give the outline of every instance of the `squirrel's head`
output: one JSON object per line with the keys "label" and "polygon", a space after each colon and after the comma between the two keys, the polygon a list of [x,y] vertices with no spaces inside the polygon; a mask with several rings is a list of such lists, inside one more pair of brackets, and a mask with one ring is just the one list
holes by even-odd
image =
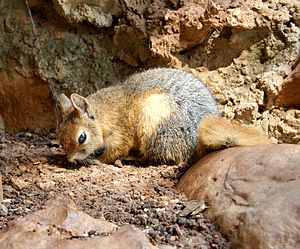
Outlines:
{"label": "squirrel's head", "polygon": [[66,153],[70,162],[74,162],[76,160],[82,160],[92,154],[96,152],[102,152],[103,154],[104,149],[103,138],[101,128],[97,125],[96,114],[93,108],[87,99],[75,93],[73,93],[69,99],[66,95],[62,94],[59,98],[59,105],[62,117],[62,121],[59,126],[58,137],[60,144]]}

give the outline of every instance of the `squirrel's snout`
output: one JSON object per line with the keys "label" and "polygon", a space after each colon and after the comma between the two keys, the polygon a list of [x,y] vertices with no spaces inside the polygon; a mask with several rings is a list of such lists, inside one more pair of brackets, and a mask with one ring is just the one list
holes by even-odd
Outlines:
{"label": "squirrel's snout", "polygon": [[103,145],[101,146],[94,151],[93,154],[95,157],[99,157],[103,154],[105,150],[105,146]]}

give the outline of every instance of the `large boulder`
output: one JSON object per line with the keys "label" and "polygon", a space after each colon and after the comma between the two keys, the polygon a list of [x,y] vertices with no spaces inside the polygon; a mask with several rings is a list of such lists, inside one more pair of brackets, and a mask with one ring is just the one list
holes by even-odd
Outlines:
{"label": "large boulder", "polygon": [[202,200],[207,200],[209,207],[206,213],[208,217],[218,223],[222,231],[230,237],[233,248],[255,249],[282,248],[300,248],[300,194],[299,190],[300,182],[300,145],[294,145],[282,144],[257,147],[249,147],[231,148],[210,154],[203,158],[190,168],[179,182],[178,189],[184,192],[189,199]]}

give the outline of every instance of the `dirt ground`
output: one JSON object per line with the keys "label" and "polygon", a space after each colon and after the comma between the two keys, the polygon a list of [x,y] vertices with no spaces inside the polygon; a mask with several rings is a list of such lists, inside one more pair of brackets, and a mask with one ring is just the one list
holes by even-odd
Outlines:
{"label": "dirt ground", "polygon": [[188,166],[184,165],[167,166],[165,165],[144,167],[140,166],[124,165],[120,162],[115,165],[108,165],[100,164],[96,159],[91,159],[84,165],[72,165],[67,162],[64,154],[55,141],[55,134],[37,135],[30,133],[19,133],[15,135],[0,134],[0,167],[3,180],[4,196],[4,205],[8,210],[0,209],[0,229],[5,228],[11,219],[44,208],[44,202],[54,196],[63,195],[70,196],[79,208],[95,218],[105,219],[119,226],[127,224],[134,224],[148,235],[152,243],[166,249],[168,244],[177,248],[229,248],[229,241],[221,235],[216,226],[203,217],[203,203],[188,202],[182,194],[178,193],[175,189],[178,180]]}

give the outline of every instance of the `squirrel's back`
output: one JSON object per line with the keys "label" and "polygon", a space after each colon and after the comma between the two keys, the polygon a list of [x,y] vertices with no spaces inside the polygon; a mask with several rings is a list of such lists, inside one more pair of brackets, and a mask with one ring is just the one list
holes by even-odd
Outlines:
{"label": "squirrel's back", "polygon": [[139,149],[144,158],[149,161],[168,163],[175,163],[187,161],[192,157],[198,144],[198,135],[197,124],[206,116],[214,116],[218,115],[217,105],[215,99],[205,85],[196,77],[192,74],[184,71],[168,68],[156,68],[131,75],[125,82],[123,86],[124,90],[128,96],[133,96],[138,103],[138,110],[139,115],[137,119],[137,135],[141,139]]}
{"label": "squirrel's back", "polygon": [[124,88],[129,95],[133,96],[144,94],[146,90],[152,89],[153,90],[157,89],[157,90],[170,95],[182,112],[186,114],[197,122],[204,116],[213,114],[214,115],[218,113],[216,101],[208,89],[201,80],[196,77],[191,73],[171,68],[155,68],[134,74],[127,79],[124,84]]}

